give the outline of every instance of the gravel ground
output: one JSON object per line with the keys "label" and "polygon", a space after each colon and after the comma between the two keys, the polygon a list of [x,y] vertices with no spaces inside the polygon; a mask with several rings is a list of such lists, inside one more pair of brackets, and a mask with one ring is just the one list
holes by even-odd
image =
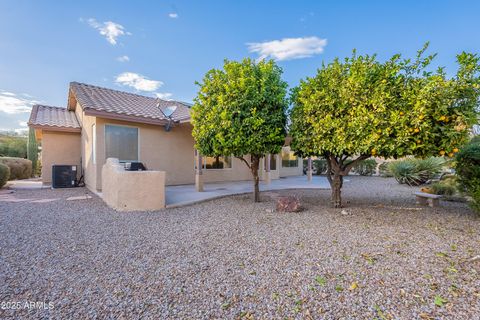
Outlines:
{"label": "gravel ground", "polygon": [[[462,203],[446,203],[440,208],[422,208],[415,205],[411,188],[399,185],[392,179],[357,177],[350,177],[343,187],[347,215],[329,207],[329,190],[282,191],[281,194],[299,194],[306,209],[299,213],[279,213],[266,211],[274,206],[274,202],[264,193],[262,203],[253,204],[247,195],[219,199],[187,207],[147,213],[119,213],[110,209],[97,197],[85,200],[38,203],[23,202],[17,203],[0,202],[0,318],[49,318],[68,319],[103,318],[143,318],[162,319],[166,318],[213,319],[223,318],[366,319],[480,319],[480,261],[467,261],[480,253],[480,220]],[[84,194],[85,189],[19,191],[15,195],[21,198],[43,197],[58,198]],[[54,308],[25,308],[24,302],[50,302]],[[13,301],[21,304],[17,310],[5,310]]]}

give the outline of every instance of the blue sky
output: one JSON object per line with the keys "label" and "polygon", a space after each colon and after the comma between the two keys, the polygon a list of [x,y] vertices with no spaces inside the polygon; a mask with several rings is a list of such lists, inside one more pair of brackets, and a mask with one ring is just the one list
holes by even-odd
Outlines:
{"label": "blue sky", "polygon": [[411,56],[427,41],[431,42],[430,51],[439,53],[435,63],[446,67],[451,74],[455,71],[455,55],[463,50],[476,53],[480,52],[480,43],[478,17],[480,2],[475,1],[230,1],[16,1],[1,0],[0,5],[0,130],[24,129],[32,103],[39,103],[65,107],[69,82],[76,81],[148,95],[191,102],[197,91],[195,81],[199,81],[210,68],[221,67],[224,58],[233,59],[267,57],[276,59],[284,71],[284,79],[293,87],[300,79],[314,74],[323,61],[328,62],[337,57],[346,57],[355,48],[361,53],[377,53],[382,60],[396,53]]}

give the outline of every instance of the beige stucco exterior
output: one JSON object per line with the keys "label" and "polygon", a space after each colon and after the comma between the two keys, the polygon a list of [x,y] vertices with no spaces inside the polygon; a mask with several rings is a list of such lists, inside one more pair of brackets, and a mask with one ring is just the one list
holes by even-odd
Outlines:
{"label": "beige stucco exterior", "polygon": [[102,168],[102,199],[112,208],[119,211],[139,211],[156,210],[165,208],[165,172],[152,170],[144,171],[125,171],[123,165],[119,164],[118,159],[108,158]]}
{"label": "beige stucco exterior", "polygon": [[49,184],[52,180],[52,165],[77,165],[80,170],[81,146],[81,137],[79,133],[64,132],[58,131],[51,131],[41,130],[42,151],[41,156],[42,170],[41,177],[43,183]]}
{"label": "beige stucco exterior", "polygon": [[[142,162],[148,169],[165,172],[165,185],[171,185],[194,184],[196,179],[195,170],[195,162],[194,141],[191,133],[193,128],[189,122],[177,124],[168,132],[160,125],[137,123],[128,121],[109,119],[86,114],[82,107],[74,98],[70,97],[70,110],[74,109],[78,121],[81,127],[81,134],[65,133],[58,132],[52,133],[43,132],[42,143],[43,177],[51,177],[51,164],[62,164],[71,162],[80,165],[80,158],[86,186],[93,191],[102,191],[102,168],[106,161],[105,138],[105,125],[111,125],[125,126],[138,128],[138,161]],[[250,180],[252,176],[250,170],[240,159],[232,158],[232,167],[224,169],[202,169],[202,180],[206,183],[212,182]],[[302,175],[303,171],[301,158],[298,167],[290,168],[283,168],[280,154],[274,156],[276,160],[276,169],[270,172],[270,179],[296,175]],[[265,163],[262,159],[259,172],[260,180],[266,180]],[[247,161],[250,156],[246,156]]]}

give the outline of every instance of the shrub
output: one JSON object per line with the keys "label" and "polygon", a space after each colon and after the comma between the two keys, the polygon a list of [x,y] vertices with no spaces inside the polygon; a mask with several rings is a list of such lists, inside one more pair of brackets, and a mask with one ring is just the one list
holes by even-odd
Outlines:
{"label": "shrub", "polygon": [[458,179],[459,186],[461,191],[469,195],[472,199],[472,207],[478,212],[480,212],[480,143],[470,142],[456,155],[456,172]]}
{"label": "shrub", "polygon": [[393,177],[392,173],[390,172],[388,168],[389,162],[384,162],[379,165],[379,175],[383,177]]}
{"label": "shrub", "polygon": [[315,174],[318,175],[325,174],[327,173],[327,169],[328,169],[327,165],[327,161],[324,159],[315,159],[317,160],[313,160],[313,165],[312,163],[314,175]]}
{"label": "shrub", "polygon": [[21,158],[5,157],[0,157],[0,163],[5,165],[10,168],[10,176],[9,180],[22,179],[26,179],[31,177],[32,173],[32,162],[29,160]]}
{"label": "shrub", "polygon": [[435,177],[440,173],[445,162],[444,158],[430,157],[432,158],[420,159],[408,159],[395,161],[388,164],[388,170],[400,184],[407,184],[411,186],[417,186],[422,184]]}
{"label": "shrub", "polygon": [[0,163],[0,188],[1,188],[5,185],[8,180],[10,176],[10,171],[9,167],[5,165]]}
{"label": "shrub", "polygon": [[23,136],[20,136],[12,134],[0,134],[0,156],[11,157],[27,157],[27,138]]}
{"label": "shrub", "polygon": [[353,171],[358,174],[364,176],[370,176],[377,172],[376,171],[377,163],[375,159],[365,159],[367,160],[360,161],[353,167]]}
{"label": "shrub", "polygon": [[431,185],[431,189],[432,189],[434,194],[440,195],[453,196],[456,192],[456,187],[442,182],[436,182]]}

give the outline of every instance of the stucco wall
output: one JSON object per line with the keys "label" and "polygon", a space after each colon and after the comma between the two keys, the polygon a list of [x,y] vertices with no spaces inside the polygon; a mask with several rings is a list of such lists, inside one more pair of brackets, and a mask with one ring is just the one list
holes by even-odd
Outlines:
{"label": "stucco wall", "polygon": [[165,172],[161,171],[125,171],[123,165],[119,164],[118,159],[109,158],[102,168],[102,199],[112,208],[119,211],[139,211],[163,209],[165,206]]}
{"label": "stucco wall", "polygon": [[101,167],[105,161],[105,125],[107,124],[131,126],[139,128],[139,160],[150,170],[166,171],[166,185],[193,184],[195,179],[194,168],[194,154],[193,139],[191,135],[191,124],[185,124],[177,125],[168,132],[165,131],[163,127],[159,126],[120,121],[101,118],[96,118],[97,142],[97,165],[97,184],[97,189],[101,189]]}
{"label": "stucco wall", "polygon": [[[75,113],[78,120],[82,128],[81,137],[81,151],[82,165],[84,173],[85,182],[87,187],[92,190],[99,190],[101,187],[101,182],[97,180],[97,174],[98,170],[97,165],[98,161],[94,163],[93,154],[93,134],[94,124],[96,124],[96,117],[89,116],[85,115],[80,104],[77,103],[75,109]],[[100,168],[104,164],[100,162]],[[98,133],[98,128],[96,130]]]}
{"label": "stucco wall", "polygon": [[[75,110],[78,119],[82,126],[81,150],[86,186],[92,190],[102,190],[102,167],[105,162],[105,124],[129,126],[139,128],[139,161],[144,163],[149,170],[166,171],[165,185],[195,184],[194,164],[195,160],[194,149],[194,141],[191,135],[192,126],[188,123],[177,125],[168,133],[160,126],[121,121],[89,116],[85,115],[80,105],[77,102]],[[203,176],[204,182],[230,181],[251,180],[252,176],[249,169],[240,159],[232,158],[232,169],[215,169],[203,170]],[[277,169],[271,171],[271,179],[278,179],[283,171],[285,175],[302,175],[302,167],[289,170],[281,170],[281,157],[277,154]],[[96,154],[95,165],[93,159],[93,128],[95,128],[96,136]],[[264,162],[262,159],[259,173],[261,179],[265,179]]]}
{"label": "stucco wall", "polygon": [[56,164],[59,165],[77,165],[78,167],[77,174],[79,174],[81,153],[81,146],[80,135],[79,133],[75,133],[52,131],[46,131],[42,130],[42,150],[41,155],[42,171],[41,175],[43,183],[52,183],[52,165]]}

